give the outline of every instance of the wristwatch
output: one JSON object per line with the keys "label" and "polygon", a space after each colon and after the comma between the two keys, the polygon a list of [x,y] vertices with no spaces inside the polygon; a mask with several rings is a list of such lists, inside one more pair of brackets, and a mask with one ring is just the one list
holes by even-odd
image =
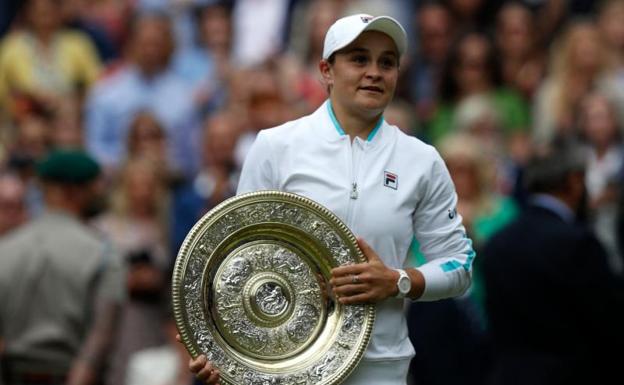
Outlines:
{"label": "wristwatch", "polygon": [[408,274],[402,269],[395,269],[400,275],[398,280],[397,283],[398,292],[395,297],[398,298],[403,298],[408,295],[411,289],[411,280]]}

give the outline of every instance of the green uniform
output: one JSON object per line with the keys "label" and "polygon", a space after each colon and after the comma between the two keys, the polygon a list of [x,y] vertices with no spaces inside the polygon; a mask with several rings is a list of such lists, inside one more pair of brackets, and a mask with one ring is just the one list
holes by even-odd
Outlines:
{"label": "green uniform", "polygon": [[96,298],[117,302],[121,300],[123,292],[122,272],[118,258],[92,230],[76,219],[59,211],[51,211],[0,240],[0,336],[4,341],[4,374],[30,372],[64,375],[78,354],[91,324]]}

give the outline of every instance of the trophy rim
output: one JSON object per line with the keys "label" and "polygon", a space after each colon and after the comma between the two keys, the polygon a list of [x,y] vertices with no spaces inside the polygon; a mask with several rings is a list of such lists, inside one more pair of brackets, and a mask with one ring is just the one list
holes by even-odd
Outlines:
{"label": "trophy rim", "polygon": [[[344,222],[329,209],[309,198],[293,193],[274,190],[263,190],[238,195],[225,200],[216,206],[198,220],[186,236],[178,252],[174,265],[171,288],[173,315],[182,342],[193,359],[202,354],[196,341],[191,336],[192,330],[184,314],[182,292],[182,284],[188,262],[191,257],[191,247],[205,229],[206,224],[220,217],[230,209],[238,207],[244,202],[254,203],[265,202],[277,202],[292,203],[309,209],[329,222],[342,235],[346,237],[347,244],[355,251],[354,256],[357,263],[363,263],[367,260],[359,246],[356,237]],[[351,354],[348,364],[326,378],[319,384],[326,385],[336,385],[342,383],[353,371],[360,362],[371,340],[376,313],[374,304],[363,304],[365,324],[356,347]],[[239,385],[232,382],[222,375],[220,382],[225,385]]]}

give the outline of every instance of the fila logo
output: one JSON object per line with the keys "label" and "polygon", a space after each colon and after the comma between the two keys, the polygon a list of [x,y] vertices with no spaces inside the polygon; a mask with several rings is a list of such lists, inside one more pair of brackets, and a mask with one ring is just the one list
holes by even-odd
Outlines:
{"label": "fila logo", "polygon": [[397,190],[398,186],[398,176],[395,174],[391,173],[387,171],[384,171],[384,186],[387,187]]}
{"label": "fila logo", "polygon": [[363,23],[368,23],[374,18],[371,16],[361,16],[361,19]]}

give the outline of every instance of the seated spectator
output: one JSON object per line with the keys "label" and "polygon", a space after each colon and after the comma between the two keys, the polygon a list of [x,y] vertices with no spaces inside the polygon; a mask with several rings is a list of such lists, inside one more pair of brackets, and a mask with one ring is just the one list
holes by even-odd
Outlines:
{"label": "seated spectator", "polygon": [[280,75],[279,69],[275,62],[268,62],[263,65],[240,71],[235,75],[237,79],[232,85],[232,97],[237,96],[238,106],[234,105],[230,108],[240,107],[244,112],[246,120],[243,129],[236,146],[235,154],[238,167],[241,167],[249,148],[260,130],[277,126],[287,121],[301,116],[304,111],[298,105],[291,107],[288,92],[285,88]]}
{"label": "seated spectator", "polygon": [[94,47],[87,37],[79,32],[67,30],[62,27],[61,10],[56,0],[29,0],[24,3],[22,27],[5,36],[0,46],[0,108],[11,114],[14,107],[12,103],[15,97],[26,95],[51,108],[62,98],[68,96],[83,96],[98,76],[100,69],[100,62]]}
{"label": "seated spectator", "polygon": [[441,80],[441,71],[450,47],[454,31],[453,19],[448,8],[444,3],[435,1],[426,1],[421,3],[415,17],[418,40],[418,50],[415,54],[414,63],[406,69],[410,78],[410,97],[416,104],[416,111],[420,123],[425,123],[431,120],[436,109],[436,105],[439,99],[439,84]]}
{"label": "seated spectator", "polygon": [[138,113],[131,122],[127,140],[127,161],[135,159],[147,159],[153,163],[160,172],[167,185],[175,185],[183,182],[185,176],[173,169],[170,165],[168,153],[169,150],[167,134],[155,115],[147,111],[143,111]]}
{"label": "seated spectator", "polygon": [[280,70],[285,81],[289,84],[288,88],[292,94],[292,98],[299,103],[306,114],[315,111],[327,98],[327,91],[322,83],[318,74],[318,63],[321,59],[325,34],[332,23],[342,15],[344,4],[333,0],[313,1],[301,2],[296,9],[291,22],[291,29],[289,46],[280,63]]}
{"label": "seated spectator", "polygon": [[605,95],[598,92],[593,92],[584,97],[581,103],[578,123],[583,142],[587,150],[586,186],[587,187],[590,221],[597,236],[605,248],[609,257],[610,265],[615,272],[620,273],[624,270],[621,251],[617,246],[615,229],[617,198],[622,185],[621,172],[624,162],[624,150],[622,146],[622,126],[619,122],[613,102]]}
{"label": "seated spectator", "polygon": [[138,15],[132,29],[128,48],[129,54],[127,66],[99,81],[92,90],[87,101],[85,127],[87,149],[108,169],[114,171],[127,156],[126,140],[132,119],[140,111],[147,111],[154,114],[167,132],[169,161],[172,168],[187,175],[192,175],[198,164],[198,150],[196,146],[199,127],[192,94],[189,90],[187,83],[171,69],[170,62],[174,49],[170,20],[162,14],[151,13]]}
{"label": "seated spectator", "polygon": [[546,71],[546,63],[544,51],[540,45],[535,17],[527,5],[520,2],[509,2],[502,6],[497,15],[496,26],[496,48],[500,52],[503,82],[507,86],[518,91],[526,100],[531,100]]}
{"label": "seated spectator", "polygon": [[504,195],[510,195],[517,184],[518,174],[530,155],[532,148],[529,138],[525,135],[515,135],[510,138],[506,137],[502,126],[503,122],[493,100],[485,95],[478,94],[467,97],[457,106],[453,124],[455,133],[471,136],[479,142],[481,152],[489,159],[489,163],[494,166],[496,172],[495,191]]}
{"label": "seated spectator", "polygon": [[194,224],[206,213],[224,200],[235,195],[237,187],[240,169],[236,164],[234,151],[240,131],[240,122],[235,116],[228,112],[222,112],[207,119],[204,125],[202,145],[202,167],[196,177],[188,184],[180,187],[175,193],[173,217],[173,251],[177,253],[184,239]]}
{"label": "seated spectator", "polygon": [[512,199],[497,192],[496,184],[497,170],[496,165],[491,156],[483,151],[480,140],[467,134],[455,134],[444,139],[439,146],[439,151],[446,164],[457,191],[458,199],[457,211],[461,215],[469,236],[474,242],[473,247],[478,252],[485,241],[516,216],[518,212],[518,208]]}
{"label": "seated spectator", "polygon": [[553,141],[560,142],[575,138],[579,135],[575,130],[575,114],[579,109],[581,101],[586,94],[593,89],[597,89],[613,98],[616,104],[616,111],[620,117],[624,119],[624,92],[616,81],[614,69],[610,54],[595,25],[589,21],[578,21],[570,24],[561,35],[551,51],[552,60],[548,75],[540,87],[534,101],[534,125],[532,135],[537,145],[548,147]]}
{"label": "seated spectator", "polygon": [[51,112],[36,107],[29,111],[16,121],[15,130],[15,134],[10,143],[8,150],[8,166],[18,174],[21,180],[25,183],[27,191],[26,194],[27,208],[29,216],[33,218],[37,216],[43,212],[43,198],[40,185],[36,180],[36,164],[46,156],[52,148],[52,137],[51,135],[52,127],[50,123],[51,116]]}
{"label": "seated spectator", "polygon": [[187,80],[193,96],[194,101],[198,109],[204,115],[223,105],[227,90],[227,79],[231,64],[231,8],[221,1],[216,3],[198,7],[197,14],[196,42],[177,51],[173,60],[173,70]]}
{"label": "seated spectator", "polygon": [[615,63],[620,81],[624,81],[624,49],[624,24],[620,21],[624,19],[624,0],[606,0],[601,2],[597,14],[597,26],[609,50],[615,57]]}
{"label": "seated spectator", "polygon": [[123,383],[127,362],[131,354],[141,349],[161,344],[164,338],[159,323],[159,309],[165,298],[167,278],[171,264],[171,259],[168,252],[167,233],[168,204],[165,185],[158,170],[148,159],[134,159],[125,164],[119,184],[115,185],[112,193],[110,209],[93,220],[93,226],[109,239],[119,254],[123,257],[128,273],[125,287],[128,293],[128,298],[122,305],[119,322],[119,332],[114,336],[113,357],[110,369],[106,375],[107,383],[116,385]]}
{"label": "seated spectator", "polygon": [[510,141],[515,136],[525,135],[529,127],[529,112],[526,104],[519,94],[503,85],[500,70],[492,41],[483,33],[470,31],[459,36],[451,48],[442,73],[440,89],[440,102],[428,129],[428,136],[435,145],[446,135],[453,131],[453,122],[458,104],[467,97],[481,94],[491,99],[499,113],[505,138]]}

